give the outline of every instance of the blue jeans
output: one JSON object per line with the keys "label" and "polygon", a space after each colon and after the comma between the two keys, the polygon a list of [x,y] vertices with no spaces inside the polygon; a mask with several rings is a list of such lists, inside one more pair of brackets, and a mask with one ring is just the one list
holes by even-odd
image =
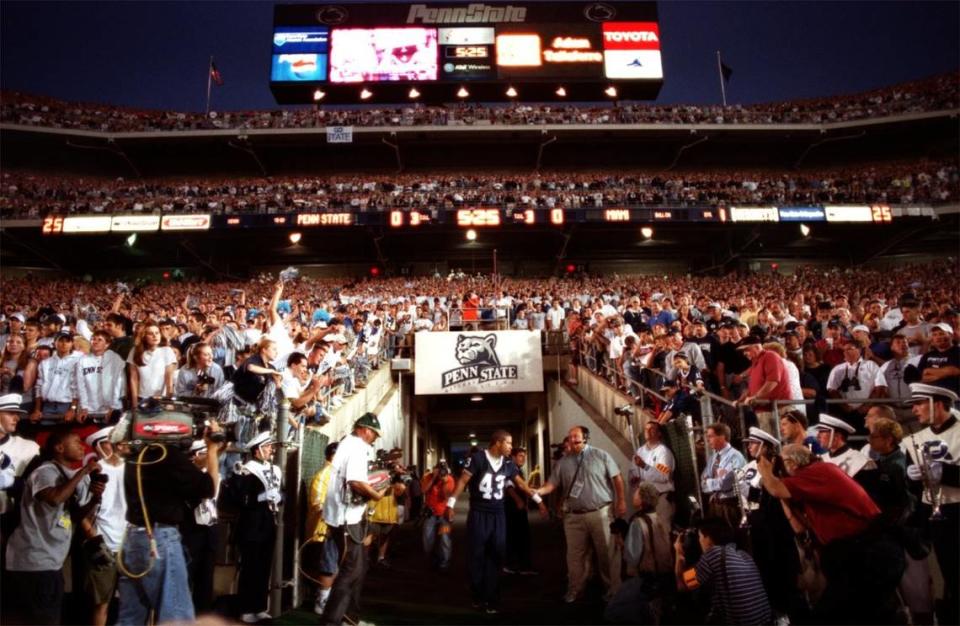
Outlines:
{"label": "blue jeans", "polygon": [[62,423],[64,419],[64,415],[70,408],[71,402],[44,401],[43,404],[40,424],[47,425]]}
{"label": "blue jeans", "polygon": [[[150,611],[154,611],[154,623],[177,621],[192,623],[195,619],[195,615],[181,536],[177,528],[166,525],[154,525],[154,534],[158,554],[149,572],[142,578],[132,579],[121,573],[119,581],[119,610],[117,624],[123,626],[139,626],[147,623]],[[128,527],[123,546],[123,564],[130,572],[136,574],[144,571],[150,563],[150,542],[144,529]]]}
{"label": "blue jeans", "polygon": [[422,539],[424,552],[432,558],[432,564],[444,569],[448,567],[452,551],[452,540],[450,532],[450,522],[441,516],[430,514],[423,522]]}

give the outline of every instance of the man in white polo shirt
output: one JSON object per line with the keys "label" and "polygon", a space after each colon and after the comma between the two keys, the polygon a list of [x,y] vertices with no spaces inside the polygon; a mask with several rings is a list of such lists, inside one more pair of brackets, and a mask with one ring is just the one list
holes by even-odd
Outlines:
{"label": "man in white polo shirt", "polygon": [[667,530],[671,529],[675,506],[673,501],[674,495],[674,486],[673,475],[675,468],[675,460],[671,451],[662,441],[661,425],[653,419],[644,424],[644,444],[637,449],[634,458],[635,467],[630,469],[630,481],[632,490],[636,490],[642,482],[652,483],[656,487],[659,497],[656,509],[657,516]]}

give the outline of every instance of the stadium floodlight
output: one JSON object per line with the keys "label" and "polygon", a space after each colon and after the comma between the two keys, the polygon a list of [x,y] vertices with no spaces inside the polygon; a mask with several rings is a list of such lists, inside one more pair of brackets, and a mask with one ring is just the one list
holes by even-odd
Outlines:
{"label": "stadium floodlight", "polygon": [[652,238],[654,232],[652,228],[646,226],[641,228],[641,232],[642,236],[646,239],[648,239]]}
{"label": "stadium floodlight", "polygon": [[296,231],[289,234],[289,240],[292,244],[296,245],[301,241],[302,237],[302,233]]}
{"label": "stadium floodlight", "polygon": [[408,91],[408,96],[410,99],[414,99],[419,98],[420,94],[421,95],[419,91],[414,87],[413,87]]}
{"label": "stadium floodlight", "polygon": [[372,97],[373,93],[367,89],[365,88],[363,89],[362,89],[360,93],[360,97],[362,100],[366,100]]}
{"label": "stadium floodlight", "polygon": [[127,246],[132,248],[135,244],[137,240],[137,233],[132,233],[132,234],[128,236],[125,240],[125,242]]}
{"label": "stadium floodlight", "polygon": [[604,91],[604,92],[607,96],[612,98],[616,98],[618,93],[616,87],[612,85],[609,85]]}
{"label": "stadium floodlight", "polygon": [[326,94],[322,90],[318,89],[314,91],[313,96],[313,101],[318,102],[324,98]]}
{"label": "stadium floodlight", "polygon": [[801,223],[799,227],[801,233],[803,237],[809,237],[811,231],[810,227],[805,224]]}
{"label": "stadium floodlight", "polygon": [[517,90],[512,86],[510,86],[506,91],[506,96],[512,98],[513,98],[517,96]]}
{"label": "stadium floodlight", "polygon": [[566,97],[567,93],[564,87],[560,85],[555,92],[555,94],[559,97]]}
{"label": "stadium floodlight", "polygon": [[472,242],[476,240],[477,238],[477,234],[475,230],[473,229],[469,229],[468,231],[467,229],[465,236],[467,240],[468,241]]}
{"label": "stadium floodlight", "polygon": [[457,92],[457,97],[461,98],[461,99],[469,97],[469,92],[464,88],[466,87],[460,87],[460,88]]}

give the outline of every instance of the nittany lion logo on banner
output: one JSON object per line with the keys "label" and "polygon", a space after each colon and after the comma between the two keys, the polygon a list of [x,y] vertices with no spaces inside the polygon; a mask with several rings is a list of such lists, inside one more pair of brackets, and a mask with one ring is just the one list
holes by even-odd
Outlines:
{"label": "nittany lion logo on banner", "polygon": [[496,352],[497,337],[492,333],[482,337],[478,336],[458,335],[455,350],[455,357],[462,366],[442,373],[442,388],[463,384],[484,383],[505,380],[516,380],[518,376],[517,365],[501,365]]}

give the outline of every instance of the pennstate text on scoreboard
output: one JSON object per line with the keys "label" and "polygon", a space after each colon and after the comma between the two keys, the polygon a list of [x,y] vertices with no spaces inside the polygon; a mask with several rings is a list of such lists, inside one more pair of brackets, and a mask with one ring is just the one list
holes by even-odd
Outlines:
{"label": "pennstate text on scoreboard", "polygon": [[[516,89],[512,97],[521,97],[549,83],[549,94],[562,87],[561,94],[574,96],[580,87],[625,81],[624,90],[658,90],[663,78],[660,30],[656,3],[613,0],[602,2],[475,2],[284,5],[275,6],[271,74],[271,87],[279,99],[294,92],[318,102],[358,98],[347,86],[365,86],[367,99],[416,85],[418,93],[452,94],[439,86],[467,86],[479,98],[495,94],[491,89],[509,81]],[[602,98],[602,92],[593,90],[595,98]],[[324,95],[314,97],[316,87]]]}
{"label": "pennstate text on scoreboard", "polygon": [[833,205],[780,207],[772,206],[673,208],[550,209],[473,207],[437,210],[393,210],[375,213],[338,211],[273,214],[214,215],[204,214],[46,216],[41,226],[43,234],[87,234],[183,231],[203,231],[213,229],[259,228],[269,227],[328,228],[358,226],[381,226],[393,228],[410,228],[427,227],[434,224],[468,228],[493,228],[512,225],[561,227],[567,224],[643,224],[677,222],[728,223],[828,222],[833,223],[891,223],[895,214],[918,217],[925,215],[932,210],[922,207],[892,207],[879,205]]}

